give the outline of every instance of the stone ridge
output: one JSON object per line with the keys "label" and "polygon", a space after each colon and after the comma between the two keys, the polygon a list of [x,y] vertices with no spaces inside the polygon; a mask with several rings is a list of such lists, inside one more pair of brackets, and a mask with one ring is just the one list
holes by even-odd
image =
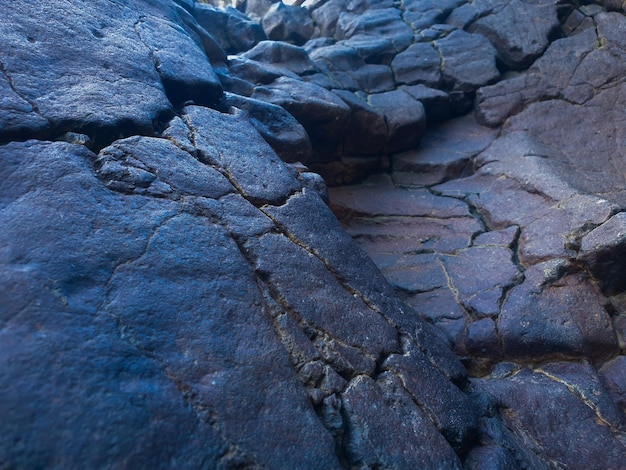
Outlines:
{"label": "stone ridge", "polygon": [[[0,210],[6,223],[0,227],[0,414],[0,468],[592,468],[620,468],[625,460],[623,337],[622,208],[619,112],[624,21],[620,6],[503,0],[307,0],[296,5],[251,0],[225,9],[192,0],[50,0],[46,2],[14,0],[0,26]],[[330,206],[326,182],[353,182],[383,170],[359,186],[330,188]],[[571,136],[581,114],[590,127]]]}

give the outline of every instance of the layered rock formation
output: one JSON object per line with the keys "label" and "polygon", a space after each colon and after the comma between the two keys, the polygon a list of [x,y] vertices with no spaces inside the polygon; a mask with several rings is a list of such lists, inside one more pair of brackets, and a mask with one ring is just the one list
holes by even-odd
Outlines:
{"label": "layered rock formation", "polygon": [[[14,468],[622,468],[626,460],[624,342],[624,203],[620,115],[625,21],[621,5],[509,1],[306,1],[300,6],[254,0],[224,9],[190,0],[111,0],[31,2],[16,0],[0,23],[0,158],[1,226],[0,407],[1,412],[0,467]],[[327,189],[320,172],[329,183],[364,182]]]}

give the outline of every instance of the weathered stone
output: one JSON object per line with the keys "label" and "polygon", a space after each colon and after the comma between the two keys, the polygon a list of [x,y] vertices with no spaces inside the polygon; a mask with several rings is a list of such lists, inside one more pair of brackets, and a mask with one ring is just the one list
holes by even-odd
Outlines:
{"label": "weathered stone", "polygon": [[183,32],[181,27],[174,26],[170,21],[146,18],[139,21],[135,27],[143,43],[148,44],[151,48],[156,67],[168,97],[173,104],[180,104],[188,100],[192,100],[198,104],[215,104],[222,93],[222,88],[203,51]]}
{"label": "weathered stone", "polygon": [[[458,297],[458,301],[480,318],[487,316],[496,317],[499,313],[504,291],[516,283],[520,274],[512,260],[513,254],[510,249],[501,247],[472,247],[458,252],[452,255],[441,256],[441,262],[451,289]],[[473,267],[480,265],[480,276],[472,276],[467,274]]]}
{"label": "weathered stone", "polygon": [[428,123],[434,123],[448,119],[451,115],[450,96],[446,93],[442,91],[427,87],[421,84],[400,87],[402,90],[408,93],[414,98],[422,103],[425,109]]}
{"label": "weathered stone", "polygon": [[368,101],[372,107],[385,115],[389,133],[388,139],[385,146],[385,152],[391,153],[407,149],[417,145],[425,131],[426,123],[426,117],[424,107],[421,103],[408,94],[400,90],[392,91],[370,95]]}
{"label": "weathered stone", "polygon": [[[598,403],[606,398],[606,393],[593,377],[592,393],[579,386],[578,380],[589,380],[589,366],[565,363],[546,366],[535,370],[523,369],[509,378],[492,380],[479,380],[480,386],[485,388],[498,402],[504,421],[509,428],[523,430],[519,435],[522,445],[538,456],[544,462],[553,462],[557,465],[576,467],[582,462],[593,461],[604,467],[619,467],[625,457],[623,444],[619,443],[621,433],[617,430],[620,426],[619,422],[599,409]],[[571,370],[576,378],[573,382],[556,371],[564,367]]]}
{"label": "weathered stone", "polygon": [[519,228],[515,226],[510,226],[512,227],[497,231],[489,231],[479,235],[473,240],[473,246],[499,246],[512,248],[519,235]]}
{"label": "weathered stone", "polygon": [[502,348],[494,320],[490,318],[484,318],[470,323],[467,329],[466,335],[463,341],[463,345],[470,355],[482,358],[487,358],[500,359],[502,354]]}
{"label": "weathered stone", "polygon": [[417,43],[411,45],[405,50],[396,55],[391,63],[391,67],[394,73],[396,81],[400,84],[422,84],[429,87],[437,88],[441,83],[441,63],[442,59],[438,51],[433,44],[427,43]]}
{"label": "weathered stone", "polygon": [[245,3],[245,14],[250,18],[259,24],[262,18],[272,5],[273,2],[270,0],[247,0]]}
{"label": "weathered stone", "polygon": [[383,37],[391,41],[398,52],[409,46],[413,38],[413,30],[402,19],[400,12],[394,8],[388,8],[386,9],[380,9],[366,10],[361,14],[357,14],[346,12],[341,13],[338,20],[335,35],[336,39],[347,39],[358,34],[370,34]]}
{"label": "weathered stone", "polygon": [[[439,257],[435,254],[430,253],[408,254],[399,254],[395,253],[384,258],[380,256],[375,257],[379,267],[392,286],[404,292],[411,294],[429,292],[447,285],[448,280],[442,267]],[[417,310],[425,310],[423,307]],[[423,313],[427,315],[428,311]]]}
{"label": "weathered stone", "polygon": [[626,376],[624,372],[626,363],[626,356],[620,355],[603,365],[600,371],[601,377],[609,393],[611,393],[616,404],[623,410],[626,405]]}
{"label": "weathered stone", "polygon": [[395,89],[395,84],[391,70],[388,66],[384,65],[370,64],[365,64],[361,67],[348,73],[354,80],[357,84],[359,89],[366,93],[379,93],[389,91]]}
{"label": "weathered stone", "polygon": [[509,357],[530,358],[557,356],[604,358],[617,352],[618,346],[609,316],[604,307],[605,302],[597,289],[581,275],[563,275],[558,266],[548,263],[541,263],[526,270],[526,279],[523,284],[512,289],[503,305],[498,324],[498,330],[502,338],[504,351]]}
{"label": "weathered stone", "polygon": [[623,270],[621,260],[626,253],[626,213],[620,212],[601,225],[584,236],[580,248],[579,259],[588,265],[595,278],[599,280],[603,292],[609,295],[621,293],[626,289],[626,281]]}
{"label": "weathered stone", "polygon": [[[9,93],[3,94],[2,123],[9,123],[8,129],[2,128],[3,140],[17,136],[24,139],[30,131],[34,137],[60,135],[70,130],[89,135],[96,145],[108,144],[121,128],[125,135],[153,132],[155,121],[171,113],[171,106],[154,65],[152,45],[138,41],[134,25],[139,19],[139,13],[127,6],[98,1],[77,7],[71,2],[51,8],[44,4],[20,1],[14,2],[0,28],[3,46],[0,56],[2,89],[10,88]],[[165,17],[174,12],[160,3],[148,16],[157,20],[168,29],[174,26]],[[183,30],[177,34],[181,44],[191,40]],[[19,125],[15,123],[15,116],[26,115]],[[89,81],[89,87],[79,86],[79,81]],[[82,45],[78,50],[75,46],[77,41]]]}
{"label": "weathered stone", "polygon": [[309,75],[318,71],[313,63],[304,49],[290,44],[286,44],[278,41],[262,41],[252,49],[241,55],[242,57],[283,67],[299,75]]}
{"label": "weathered stone", "polygon": [[355,49],[341,43],[315,48],[310,54],[311,59],[319,66],[325,70],[332,71],[351,71],[356,70],[365,65],[365,62]]}
{"label": "weathered stone", "polygon": [[362,58],[365,63],[370,64],[383,64],[388,65],[397,53],[392,41],[385,37],[366,34],[357,34],[346,40],[343,40],[339,43],[355,50],[358,55]]}
{"label": "weathered stone", "polygon": [[[202,216],[188,214],[174,201],[141,196],[126,196],[106,189],[95,177],[91,167],[94,156],[79,144],[28,142],[2,147],[2,169],[11,173],[11,185],[3,184],[1,212],[13,222],[2,230],[2,277],[7,280],[2,313],[3,384],[2,412],[7,418],[0,443],[3,460],[17,466],[46,465],[56,461],[65,466],[116,466],[123,462],[160,466],[165,462],[186,466],[225,464],[236,461],[277,466],[276,447],[253,436],[285,434],[281,447],[297,461],[325,459],[327,467],[338,467],[332,441],[317,419],[266,316],[257,314],[263,301],[248,264],[226,231]],[[282,417],[285,405],[294,413],[288,423],[299,422],[298,439]],[[206,421],[208,415],[219,424],[219,431]],[[14,296],[16,286],[30,297]],[[228,457],[230,442],[239,443]],[[85,395],[83,385],[94,389]]]}
{"label": "weathered stone", "polygon": [[[344,445],[349,463],[356,466],[374,466],[378,465],[420,468],[443,464],[448,468],[461,468],[460,462],[449,446],[440,436],[423,412],[415,404],[393,377],[386,377],[378,383],[366,376],[359,376],[352,380],[342,395],[343,412],[346,417],[346,428],[344,438]],[[385,403],[377,408],[364,405],[373,401]],[[432,455],[433,451],[439,456],[435,461]]]}
{"label": "weathered stone", "polygon": [[484,36],[469,33],[460,30],[456,30],[442,39],[435,41],[434,44],[442,59],[441,73],[445,84],[452,89],[467,92],[472,92],[479,87],[486,85],[498,78],[500,74],[495,65],[496,50]]}
{"label": "weathered stone", "polygon": [[270,85],[257,88],[252,97],[281,106],[296,118],[305,128],[313,140],[319,139],[327,141],[340,140],[341,133],[347,124],[350,114],[350,109],[339,97],[319,86],[284,77],[276,80]]}
{"label": "weathered stone", "polygon": [[373,217],[380,216],[415,216],[439,218],[445,218],[469,216],[468,206],[457,199],[436,196],[425,189],[396,189],[388,178],[380,178],[372,179],[367,183],[353,187],[331,188],[331,195],[335,211],[342,213],[342,218],[365,216]]}
{"label": "weathered stone", "polygon": [[[397,325],[418,343],[433,365],[456,383],[462,383],[466,376],[461,365],[434,330],[398,298],[371,261],[363,251],[354,249],[352,239],[340,229],[340,225],[324,203],[313,193],[306,191],[291,197],[287,203],[279,207],[270,207],[264,208],[280,226],[285,228],[289,234],[290,238],[299,240],[302,245],[307,246],[315,245],[315,251],[340,279],[349,280],[347,284],[356,296],[361,298],[391,324]],[[314,239],[314,233],[320,233]],[[370,269],[364,270],[366,266]]]}
{"label": "weathered stone", "polygon": [[[255,262],[255,268],[260,275],[268,280],[289,308],[297,311],[303,322],[314,331],[324,332],[344,344],[362,348],[364,354],[375,357],[398,349],[397,332],[382,317],[368,307],[362,300],[346,291],[321,261],[308,251],[292,243],[288,238],[279,235],[269,234],[261,237],[258,242],[249,241],[246,247]],[[352,312],[349,318],[366,318],[358,327],[339,312]],[[301,298],[302,292],[306,292],[306,298],[314,300],[303,305]],[[306,271],[312,273],[310,277],[304,278],[294,274]]]}
{"label": "weathered stone", "polygon": [[427,132],[421,142],[419,148],[392,156],[393,176],[394,181],[401,184],[428,185],[438,184],[451,179],[462,177],[471,172],[471,159],[488,146],[494,140],[496,133],[476,124],[473,117],[470,116],[451,121]]}
{"label": "weathered stone", "polygon": [[445,334],[450,346],[454,347],[457,340],[466,327],[467,319],[467,314],[446,285],[442,287],[429,291],[412,295],[406,299],[407,303],[419,312],[424,318],[430,322]]}
{"label": "weathered stone", "polygon": [[[469,246],[473,235],[483,231],[483,226],[472,217],[464,217],[443,219],[424,217],[408,217],[396,216],[377,221],[376,219],[356,219],[345,222],[345,228],[370,255],[376,258],[376,253],[403,253],[436,251],[445,253],[452,252]],[[332,187],[331,189],[331,204],[332,202]]]}
{"label": "weathered stone", "polygon": [[[622,216],[626,202],[623,125],[626,26],[620,1],[546,4],[522,0],[417,0],[298,0],[294,6],[262,0],[233,0],[226,10],[187,0],[138,0],[80,5],[74,0],[32,6],[18,0],[0,27],[0,141],[25,140],[0,147],[0,233],[0,414],[0,460],[8,468],[54,467],[299,468],[385,467],[438,468],[576,468],[591,462],[605,468],[622,468],[625,441],[623,351],[626,340],[626,300],[620,267]],[[306,30],[290,43],[268,40],[257,22],[284,14],[275,31]],[[318,170],[329,182],[362,181],[351,187],[328,189]],[[476,113],[443,125],[436,122],[472,112]],[[563,37],[555,40],[558,16]]]}
{"label": "weathered stone", "polygon": [[[279,203],[301,186],[295,177],[284,165],[241,111],[234,114],[226,114],[206,108],[189,106],[184,109],[183,118],[191,130],[193,141],[201,153],[201,160],[223,169],[238,189],[249,199],[258,203]],[[241,151],[247,149],[253,148],[253,151]]]}
{"label": "weathered stone", "polygon": [[339,16],[343,11],[345,11],[347,0],[330,0],[325,2],[317,8],[311,10],[311,16],[319,30],[319,35],[323,37],[327,37],[331,38],[334,37]]}
{"label": "weathered stone", "polygon": [[193,15],[201,26],[214,37],[225,51],[229,53],[245,52],[267,38],[263,30],[260,25],[254,22],[237,10],[231,7],[228,8],[224,11],[204,3],[195,2],[194,5]]}
{"label": "weathered stone", "polygon": [[269,39],[291,42],[297,45],[302,45],[311,38],[314,32],[314,24],[307,9],[299,6],[289,5],[282,2],[277,2],[270,7],[262,18],[262,26]]}
{"label": "weathered stone", "polygon": [[302,126],[282,107],[266,102],[231,94],[227,94],[223,103],[229,106],[233,106],[245,110],[252,124],[261,135],[283,161],[307,163],[312,157],[312,148],[308,135]]}
{"label": "weathered stone", "polygon": [[[483,35],[497,48],[501,58],[508,67],[517,70],[526,68],[537,58],[542,54],[549,44],[550,39],[558,29],[560,25],[557,16],[556,6],[551,4],[535,4],[524,2],[520,0],[512,0],[502,8],[478,19],[468,28],[469,32]],[[522,28],[515,27],[522,17],[526,27]]]}
{"label": "weathered stone", "polygon": [[0,105],[2,112],[0,116],[0,142],[15,138],[19,139],[32,134],[37,135],[45,133],[48,126],[48,120],[36,112],[33,104],[16,92],[8,78],[4,69],[0,69],[0,94],[2,98]]}
{"label": "weathered stone", "polygon": [[387,124],[383,114],[372,107],[363,99],[353,93],[343,90],[333,90],[333,92],[343,100],[350,108],[351,114],[343,139],[343,151],[349,155],[368,155],[377,154],[381,152],[387,139],[388,133]]}
{"label": "weathered stone", "polygon": [[[164,197],[180,198],[186,196],[206,197],[216,199],[236,190],[225,177],[215,169],[202,163],[188,153],[180,149],[168,140],[145,137],[132,137],[115,142],[101,151],[96,162],[97,174],[106,186],[111,189],[129,193],[158,195]],[[167,193],[160,192],[167,186]]]}
{"label": "weathered stone", "polygon": [[[274,64],[261,62],[243,57],[236,57],[229,60],[229,75],[238,79],[257,85],[266,85],[281,77],[288,77],[292,79],[299,80],[298,75],[283,67]],[[237,93],[245,96],[249,96],[255,91],[252,85],[249,93],[248,91]]]}
{"label": "weathered stone", "polygon": [[[408,393],[414,397],[415,401],[434,417],[434,421],[438,428],[457,452],[462,452],[471,444],[477,430],[477,416],[469,403],[468,397],[452,384],[445,384],[437,378],[441,376],[429,363],[425,356],[414,346],[410,346],[407,352],[403,355],[393,354],[386,359],[382,367],[398,375]],[[445,400],[441,394],[434,390],[444,390]],[[429,387],[424,387],[425,382],[432,385]]]}
{"label": "weathered stone", "polygon": [[200,25],[192,14],[193,10],[193,4],[188,8],[177,8],[177,12],[182,20],[182,25],[193,40],[204,49],[205,54],[213,66],[221,67],[227,62],[227,54],[214,37],[210,34]]}

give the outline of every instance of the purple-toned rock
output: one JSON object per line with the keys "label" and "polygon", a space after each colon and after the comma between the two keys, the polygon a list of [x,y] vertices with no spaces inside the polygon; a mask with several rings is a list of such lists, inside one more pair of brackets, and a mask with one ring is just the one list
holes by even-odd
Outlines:
{"label": "purple-toned rock", "polygon": [[416,146],[420,140],[425,131],[426,125],[426,117],[424,106],[410,95],[400,90],[392,91],[370,95],[368,101],[372,107],[384,115],[387,123],[389,135],[385,147],[385,152],[390,153],[401,151]]}
{"label": "purple-toned rock", "polygon": [[598,227],[593,230],[583,237],[578,257],[588,266],[595,278],[599,280],[602,290],[608,295],[620,294],[626,290],[626,276],[621,261],[626,254],[626,213],[620,212]]}
{"label": "purple-toned rock", "polygon": [[372,107],[367,101],[356,94],[345,90],[333,90],[333,92],[343,100],[350,108],[350,117],[344,135],[342,143],[344,153],[350,155],[373,155],[381,153],[388,137],[388,128],[384,115]]}
{"label": "purple-toned rock", "polygon": [[618,351],[617,339],[609,316],[605,308],[606,301],[601,295],[598,289],[582,275],[578,274],[569,275],[564,273],[562,265],[546,262],[532,267],[526,270],[526,279],[524,283],[512,289],[502,307],[498,322],[498,331],[501,336],[505,355],[522,359],[561,356],[577,358],[586,357],[601,359],[607,358]]}

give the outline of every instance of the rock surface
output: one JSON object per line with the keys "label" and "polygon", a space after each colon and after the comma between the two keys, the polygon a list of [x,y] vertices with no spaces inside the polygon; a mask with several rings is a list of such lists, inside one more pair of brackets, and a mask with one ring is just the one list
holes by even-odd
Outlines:
{"label": "rock surface", "polygon": [[[0,26],[0,212],[5,222],[0,228],[0,465],[5,468],[586,468],[622,468],[626,459],[626,272],[623,267],[626,234],[622,116],[626,19],[621,2],[543,2],[516,0],[386,1],[307,0],[294,5],[258,0],[221,7],[191,0],[65,1],[31,2],[15,0]],[[318,171],[330,183],[354,183],[328,189]]]}

